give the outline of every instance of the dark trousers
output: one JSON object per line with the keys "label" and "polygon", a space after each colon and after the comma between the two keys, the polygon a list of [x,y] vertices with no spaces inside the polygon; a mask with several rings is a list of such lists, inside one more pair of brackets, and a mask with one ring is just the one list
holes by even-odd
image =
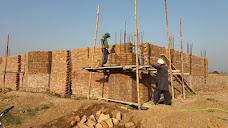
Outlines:
{"label": "dark trousers", "polygon": [[171,99],[170,92],[169,91],[156,89],[154,93],[154,104],[158,104],[159,98],[160,100],[160,96],[163,92],[164,98],[164,104],[167,105],[171,105]]}
{"label": "dark trousers", "polygon": [[102,48],[102,67],[103,65],[103,64],[107,63],[108,57],[108,53],[109,53],[107,49],[106,48]]}

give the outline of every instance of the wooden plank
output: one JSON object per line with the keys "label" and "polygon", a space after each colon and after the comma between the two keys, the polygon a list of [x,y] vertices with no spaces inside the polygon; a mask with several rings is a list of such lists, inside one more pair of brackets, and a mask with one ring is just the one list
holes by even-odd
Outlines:
{"label": "wooden plank", "polygon": [[[99,4],[98,6],[96,20],[96,29],[94,37],[94,45],[93,49],[92,62],[91,64],[93,64],[95,52],[96,42],[98,30],[99,18],[100,8]],[[92,72],[90,72],[89,82],[88,89],[87,99],[91,98],[90,97],[91,83],[92,76]]]}
{"label": "wooden plank", "polygon": [[[164,0],[165,9],[166,19],[166,31],[167,35],[168,49],[168,56],[169,54],[168,59],[169,63],[170,61],[169,66],[169,71],[170,71],[172,70],[171,65],[171,56],[170,41],[170,36],[168,22],[168,11],[167,7],[166,0]],[[171,72],[170,77],[170,81],[172,96],[172,101],[174,101],[174,90],[173,81],[173,77],[172,72]]]}
{"label": "wooden plank", "polygon": [[182,82],[181,80],[182,84],[182,87],[183,97],[185,100],[186,96],[185,91],[185,87],[183,75],[184,70],[183,59],[183,53],[182,40],[182,18],[180,18],[180,40],[181,54],[181,71],[182,75],[181,73],[182,80],[181,78]]}
{"label": "wooden plank", "polygon": [[6,57],[5,65],[4,74],[3,81],[3,85],[2,92],[6,91],[5,90],[5,86],[7,86],[5,84],[6,76],[7,64],[8,60],[7,62],[8,58],[7,60],[8,56],[8,52],[9,53],[8,51],[9,39],[9,33],[8,36],[6,44],[6,52],[5,59]]}
{"label": "wooden plank", "polygon": [[4,73],[24,73],[26,72],[22,72],[10,71],[1,71]]}
{"label": "wooden plank", "polygon": [[[105,98],[98,97],[98,99],[108,101],[112,101],[113,102],[125,104],[130,105],[138,106],[138,103],[125,101],[117,100]],[[145,103],[140,105],[141,107],[150,108],[154,105],[150,104],[147,104]]]}
{"label": "wooden plank", "polygon": [[110,67],[105,67],[91,68],[83,68],[81,69],[90,70],[97,70],[110,69],[122,69],[124,67],[122,66],[112,66]]}
{"label": "wooden plank", "polygon": [[138,54],[138,28],[137,13],[137,0],[135,0],[134,3],[134,20],[135,28],[134,26],[135,30],[135,34],[136,48],[136,75],[137,89],[138,106],[139,111],[141,109],[140,96],[139,81],[139,69]]}

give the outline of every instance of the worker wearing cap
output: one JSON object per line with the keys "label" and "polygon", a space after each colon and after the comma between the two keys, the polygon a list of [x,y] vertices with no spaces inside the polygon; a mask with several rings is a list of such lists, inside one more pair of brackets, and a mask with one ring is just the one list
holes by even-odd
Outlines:
{"label": "worker wearing cap", "polygon": [[165,66],[164,61],[163,59],[158,59],[157,61],[157,65],[153,64],[152,65],[156,70],[157,68],[156,84],[156,86],[154,94],[154,104],[158,104],[159,98],[160,100],[160,96],[163,92],[164,98],[164,104],[167,105],[171,105],[171,98],[169,90],[169,86],[168,73],[168,68]]}
{"label": "worker wearing cap", "polygon": [[102,46],[102,66],[107,62],[108,58],[108,53],[109,55],[108,49],[109,47],[107,38],[111,37],[110,36],[110,34],[109,33],[105,33],[102,37],[100,41]]}

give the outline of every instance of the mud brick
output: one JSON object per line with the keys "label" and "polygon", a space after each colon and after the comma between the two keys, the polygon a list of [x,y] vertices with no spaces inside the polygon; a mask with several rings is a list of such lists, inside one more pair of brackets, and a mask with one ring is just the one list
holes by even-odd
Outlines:
{"label": "mud brick", "polygon": [[78,122],[80,122],[81,119],[80,116],[75,116],[74,120]]}
{"label": "mud brick", "polygon": [[112,121],[114,125],[120,124],[118,123],[121,121],[115,118],[112,118]]}
{"label": "mud brick", "polygon": [[102,123],[97,123],[95,126],[95,128],[102,128],[104,127],[100,124]]}
{"label": "mud brick", "polygon": [[96,122],[91,119],[88,119],[86,123],[88,126],[95,126],[96,124]]}
{"label": "mud brick", "polygon": [[113,121],[110,117],[109,119],[106,119],[105,121],[109,127],[110,128],[114,127],[113,126]]}
{"label": "mud brick", "polygon": [[103,128],[109,128],[108,124],[104,121],[100,122],[100,124],[101,124]]}
{"label": "mud brick", "polygon": [[78,127],[81,128],[88,128],[90,127],[85,124],[78,124]]}
{"label": "mud brick", "polygon": [[132,121],[125,123],[125,127],[127,128],[135,126],[135,123]]}
{"label": "mud brick", "polygon": [[78,124],[82,124],[86,122],[88,118],[88,117],[84,115],[81,120]]}
{"label": "mud brick", "polygon": [[96,119],[94,115],[90,115],[92,116],[89,116],[89,120],[90,119],[96,122]]}
{"label": "mud brick", "polygon": [[121,120],[122,120],[122,115],[119,111],[117,114],[116,112],[116,119]]}
{"label": "mud brick", "polygon": [[110,119],[110,115],[108,114],[106,115],[102,113],[102,115],[101,113],[98,119],[98,122],[101,122],[107,119]]}

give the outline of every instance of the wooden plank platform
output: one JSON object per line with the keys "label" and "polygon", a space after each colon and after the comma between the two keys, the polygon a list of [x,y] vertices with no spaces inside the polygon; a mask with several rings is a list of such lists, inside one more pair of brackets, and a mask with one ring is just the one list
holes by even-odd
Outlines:
{"label": "wooden plank platform", "polygon": [[[130,105],[138,106],[138,103],[133,102],[123,101],[111,99],[98,97],[98,99],[108,101],[112,101],[113,102],[125,104]],[[145,104],[141,104],[141,107],[150,108],[155,105],[151,104],[148,104],[144,103]]]}
{"label": "wooden plank platform", "polygon": [[123,67],[124,66],[112,66],[108,67],[103,67],[89,68],[81,68],[89,71],[96,70],[103,70],[107,69],[108,70],[112,70],[121,69],[122,71]]}

